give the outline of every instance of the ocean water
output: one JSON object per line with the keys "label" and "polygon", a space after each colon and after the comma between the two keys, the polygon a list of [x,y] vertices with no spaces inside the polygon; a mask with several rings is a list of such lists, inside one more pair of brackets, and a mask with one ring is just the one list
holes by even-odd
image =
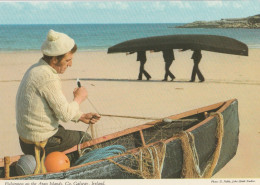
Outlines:
{"label": "ocean water", "polygon": [[260,29],[211,29],[199,28],[195,29],[187,28],[176,28],[174,27],[180,24],[174,23],[176,24],[77,24],[55,25],[0,25],[0,51],[27,51],[40,50],[41,44],[46,38],[47,33],[50,29],[54,29],[56,31],[63,32],[74,38],[78,46],[79,50],[107,50],[111,46],[124,41],[137,38],[162,35],[181,34],[207,34],[227,36],[243,42],[248,45],[249,48],[260,48]]}

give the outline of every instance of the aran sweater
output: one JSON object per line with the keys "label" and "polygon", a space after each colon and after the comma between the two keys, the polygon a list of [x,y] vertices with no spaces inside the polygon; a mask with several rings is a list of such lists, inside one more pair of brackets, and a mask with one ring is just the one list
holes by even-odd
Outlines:
{"label": "aran sweater", "polygon": [[58,130],[59,120],[66,122],[71,121],[77,122],[83,113],[79,109],[79,104],[75,101],[70,102],[69,104],[62,91],[61,81],[58,74],[55,69],[45,62],[44,60],[40,59],[39,62],[33,65],[28,69],[23,78],[20,84],[16,97],[16,126],[19,136],[30,141],[36,142],[43,141],[54,135]]}

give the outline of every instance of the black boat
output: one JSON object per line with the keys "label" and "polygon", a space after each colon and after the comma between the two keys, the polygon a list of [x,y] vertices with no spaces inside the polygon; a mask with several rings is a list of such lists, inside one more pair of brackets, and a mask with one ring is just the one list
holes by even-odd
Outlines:
{"label": "black boat", "polygon": [[149,50],[160,51],[167,49],[183,49],[202,50],[237,55],[248,56],[248,49],[247,45],[242,42],[232,38],[224,36],[214,35],[192,34],[181,34],[179,35],[171,35],[157,36],[142,38],[135,39],[122,42],[113,46],[108,49],[108,53],[129,52],[145,51]]}

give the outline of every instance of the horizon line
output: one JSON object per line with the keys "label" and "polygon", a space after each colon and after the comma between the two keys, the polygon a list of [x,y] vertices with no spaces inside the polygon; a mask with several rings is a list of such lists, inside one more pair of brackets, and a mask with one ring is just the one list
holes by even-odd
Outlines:
{"label": "horizon line", "polygon": [[171,22],[161,23],[157,22],[159,23],[156,22],[152,23],[143,22],[145,23],[4,23],[6,24],[0,23],[2,25],[82,25],[86,24],[84,25],[91,24],[188,24],[186,23],[175,23]]}

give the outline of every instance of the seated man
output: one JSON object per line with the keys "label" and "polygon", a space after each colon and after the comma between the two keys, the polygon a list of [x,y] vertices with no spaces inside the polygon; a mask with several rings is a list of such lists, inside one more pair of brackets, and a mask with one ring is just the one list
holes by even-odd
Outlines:
{"label": "seated man", "polygon": [[[42,45],[41,49],[43,56],[38,62],[30,67],[25,74],[20,84],[16,98],[16,125],[22,151],[26,154],[34,155],[36,150],[39,145],[45,150],[47,154],[54,151],[64,151],[79,143],[84,133],[85,132],[66,130],[59,124],[59,120],[66,122],[71,120],[75,122],[81,121],[87,124],[94,124],[100,119],[100,115],[93,113],[82,113],[79,108],[79,106],[87,97],[87,90],[83,87],[77,88],[73,91],[74,97],[72,102],[68,103],[62,91],[61,81],[58,74],[63,74],[67,68],[72,66],[72,62],[73,56],[77,49],[77,47],[73,39],[65,34],[49,30],[46,41]],[[88,136],[86,137],[88,140],[92,138]]]}

